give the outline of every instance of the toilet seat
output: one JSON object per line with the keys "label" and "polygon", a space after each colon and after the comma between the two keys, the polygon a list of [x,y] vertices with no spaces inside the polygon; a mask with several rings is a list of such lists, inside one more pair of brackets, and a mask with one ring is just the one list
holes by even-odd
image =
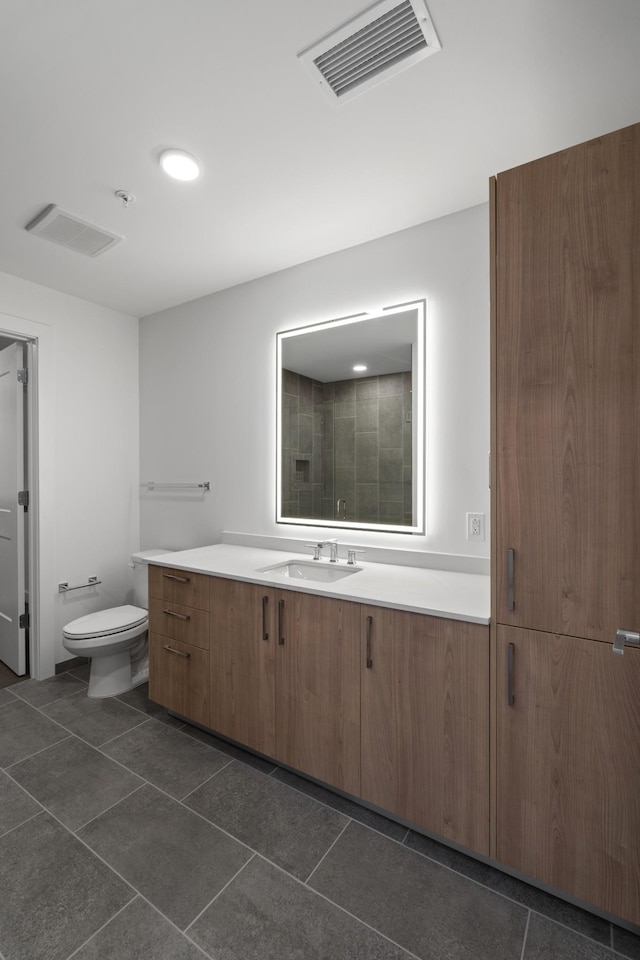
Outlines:
{"label": "toilet seat", "polygon": [[145,625],[148,615],[148,610],[130,605],[125,605],[96,612],[79,618],[71,622],[64,627],[63,636],[71,640],[86,640],[103,638],[107,636],[115,636],[126,632],[133,631]]}

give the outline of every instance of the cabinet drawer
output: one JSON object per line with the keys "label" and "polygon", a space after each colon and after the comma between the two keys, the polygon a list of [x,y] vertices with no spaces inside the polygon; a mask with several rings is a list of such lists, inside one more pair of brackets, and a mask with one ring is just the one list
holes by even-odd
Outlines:
{"label": "cabinet drawer", "polygon": [[149,597],[209,611],[209,584],[210,578],[206,575],[178,569],[157,566],[149,564]]}
{"label": "cabinet drawer", "polygon": [[197,646],[209,650],[209,613],[200,609],[157,599],[151,599],[149,607],[149,625],[150,632]]}
{"label": "cabinet drawer", "polygon": [[155,634],[149,634],[149,695],[150,699],[203,726],[209,726],[209,652],[198,647]]}

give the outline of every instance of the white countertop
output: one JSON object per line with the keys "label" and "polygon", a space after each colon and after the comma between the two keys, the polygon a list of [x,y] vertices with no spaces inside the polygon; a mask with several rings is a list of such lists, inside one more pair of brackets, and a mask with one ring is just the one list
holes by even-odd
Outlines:
{"label": "white countertop", "polygon": [[[289,560],[311,560],[311,554],[224,544],[219,544],[163,555],[150,561],[157,565],[276,587],[305,593],[318,594],[338,599],[383,606],[441,617],[483,624],[490,623],[490,583],[487,575],[454,572],[371,562],[358,559],[359,571],[339,581],[327,583],[289,578],[277,572],[261,569],[274,564],[285,563]],[[331,561],[324,557],[318,563],[328,567]],[[339,559],[339,566],[349,570],[345,560]]]}

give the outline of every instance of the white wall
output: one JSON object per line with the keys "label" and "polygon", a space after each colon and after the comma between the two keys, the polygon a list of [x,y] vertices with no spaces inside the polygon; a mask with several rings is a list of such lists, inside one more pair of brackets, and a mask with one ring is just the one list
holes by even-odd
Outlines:
{"label": "white wall", "polygon": [[317,529],[275,524],[275,332],[418,298],[428,297],[427,368],[427,536],[338,531],[340,541],[488,558],[490,544],[466,541],[465,512],[486,512],[488,531],[489,369],[489,229],[487,205],[482,205],[206,297],[142,319],[140,329],[141,443],[141,478],[159,481],[212,481],[212,493],[204,497],[156,492],[141,500],[141,540],[144,547],[163,546],[178,549],[218,542],[222,529],[269,536],[317,538]]}
{"label": "white wall", "polygon": [[[131,599],[131,572],[127,564],[131,552],[139,547],[139,523],[138,456],[139,444],[138,319],[0,272],[0,330],[38,338],[40,470],[40,564],[41,620],[40,658],[32,673],[40,679],[53,674],[55,663],[70,658],[61,641],[62,626],[71,619],[104,607],[124,603]],[[99,588],[60,595],[56,585],[61,581],[78,582],[95,575],[103,581]]]}

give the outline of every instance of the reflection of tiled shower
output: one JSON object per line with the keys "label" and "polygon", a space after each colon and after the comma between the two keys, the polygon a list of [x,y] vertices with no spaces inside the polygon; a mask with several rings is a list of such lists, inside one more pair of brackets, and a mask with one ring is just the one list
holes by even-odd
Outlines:
{"label": "reflection of tiled shower", "polygon": [[412,521],[412,459],[411,376],[409,372],[324,384],[283,369],[282,468],[282,512],[285,517],[292,517],[410,525]]}

